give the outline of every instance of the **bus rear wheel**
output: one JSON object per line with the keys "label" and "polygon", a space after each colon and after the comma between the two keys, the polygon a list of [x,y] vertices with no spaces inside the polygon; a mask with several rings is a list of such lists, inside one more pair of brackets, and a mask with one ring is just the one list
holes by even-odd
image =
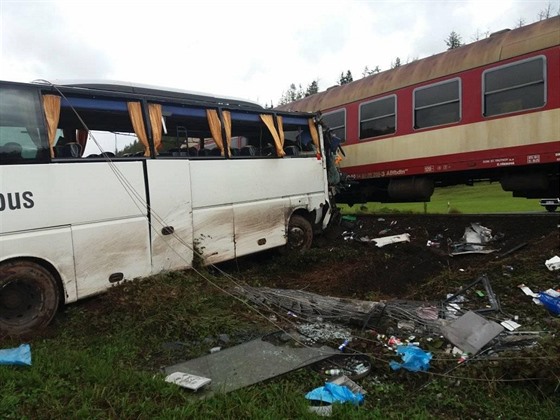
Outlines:
{"label": "bus rear wheel", "polygon": [[311,248],[313,237],[313,229],[311,224],[305,217],[298,215],[292,215],[289,222],[287,243],[286,247],[288,251],[296,251],[303,252]]}
{"label": "bus rear wheel", "polygon": [[54,317],[58,308],[60,297],[60,291],[54,277],[47,269],[36,263],[24,260],[18,260],[9,262],[0,265],[0,335],[21,335],[36,331],[46,326]]}

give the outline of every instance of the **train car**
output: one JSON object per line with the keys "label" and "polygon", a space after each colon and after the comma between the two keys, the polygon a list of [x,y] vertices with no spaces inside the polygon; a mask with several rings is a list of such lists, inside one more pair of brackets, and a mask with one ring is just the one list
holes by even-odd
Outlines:
{"label": "train car", "polygon": [[341,139],[345,156],[341,163],[341,171],[355,181],[353,186],[339,195],[338,202],[351,203],[371,201],[388,202],[429,201],[435,187],[471,183],[482,180],[499,181],[503,189],[518,197],[537,198],[557,195],[559,186],[560,148],[560,18],[558,16],[516,29],[499,31],[482,40],[321,92],[277,108],[282,110],[320,112],[332,133]]}

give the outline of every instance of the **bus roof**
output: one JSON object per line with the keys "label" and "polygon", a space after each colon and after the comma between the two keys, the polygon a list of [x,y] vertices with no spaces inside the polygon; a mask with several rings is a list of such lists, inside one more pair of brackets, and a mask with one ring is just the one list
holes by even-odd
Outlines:
{"label": "bus roof", "polygon": [[151,85],[121,81],[103,80],[56,80],[52,82],[40,80],[32,82],[38,84],[53,85],[62,89],[66,87],[83,89],[84,93],[95,90],[110,93],[125,94],[133,94],[158,98],[162,98],[180,100],[208,105],[223,106],[255,110],[263,110],[262,106],[256,102],[243,99],[225,96],[218,96],[211,94],[165,87],[160,87]]}

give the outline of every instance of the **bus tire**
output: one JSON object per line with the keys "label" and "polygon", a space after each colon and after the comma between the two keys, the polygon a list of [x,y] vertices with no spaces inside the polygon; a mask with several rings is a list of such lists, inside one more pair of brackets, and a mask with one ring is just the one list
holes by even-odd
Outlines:
{"label": "bus tire", "polygon": [[54,277],[47,269],[36,263],[26,260],[15,260],[0,264],[0,335],[21,335],[36,331],[48,325],[55,315],[59,306],[60,296],[60,290]]}
{"label": "bus tire", "polygon": [[557,208],[557,206],[553,205],[547,205],[549,206],[545,206],[545,209],[549,212],[555,212]]}
{"label": "bus tire", "polygon": [[289,251],[303,252],[310,249],[313,239],[313,229],[311,224],[305,217],[296,214],[291,216],[288,226],[288,235],[286,248]]}

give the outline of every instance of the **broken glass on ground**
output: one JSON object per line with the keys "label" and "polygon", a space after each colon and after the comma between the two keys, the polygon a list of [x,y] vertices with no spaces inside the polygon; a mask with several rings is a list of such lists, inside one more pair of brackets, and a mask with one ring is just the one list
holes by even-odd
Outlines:
{"label": "broken glass on ground", "polygon": [[165,374],[181,373],[206,378],[212,381],[203,389],[199,391],[198,395],[205,397],[220,393],[225,393],[254,384],[309,365],[328,358],[338,353],[335,349],[326,346],[314,347],[295,347],[293,340],[285,341],[276,338],[276,334],[255,340],[214,353],[171,366],[165,368]]}
{"label": "broken glass on ground", "polygon": [[442,327],[442,332],[446,339],[463,351],[471,355],[475,355],[487,344],[502,332],[504,331],[504,327],[497,323],[486,319],[472,311],[470,311],[465,314],[447,326]]}

